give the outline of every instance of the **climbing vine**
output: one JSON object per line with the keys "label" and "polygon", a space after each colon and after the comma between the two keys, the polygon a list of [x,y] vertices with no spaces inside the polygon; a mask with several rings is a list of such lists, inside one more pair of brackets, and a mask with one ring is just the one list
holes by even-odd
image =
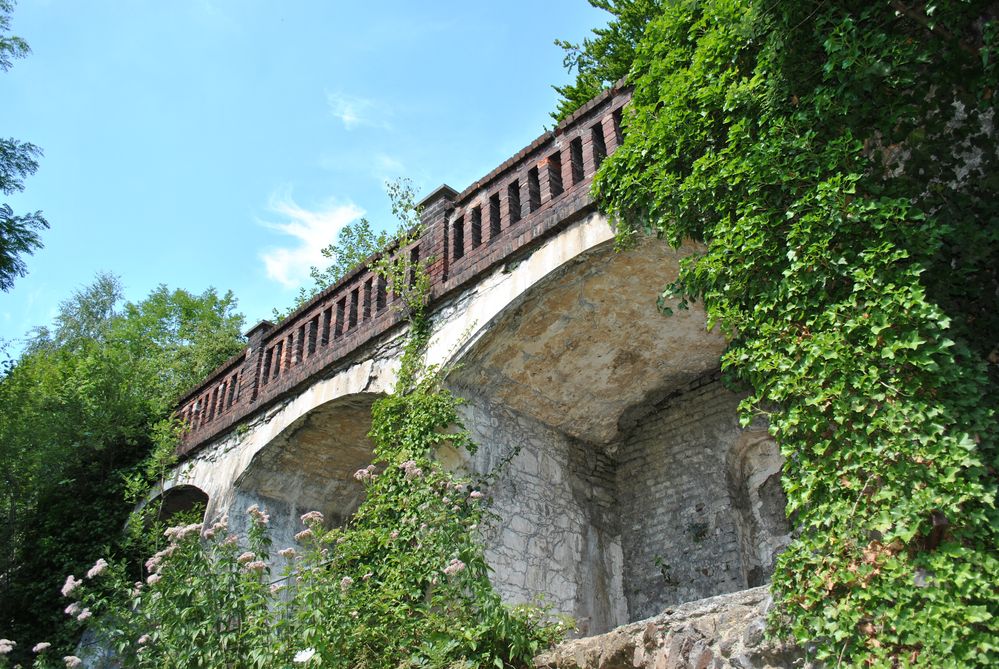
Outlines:
{"label": "climbing vine", "polygon": [[757,2],[753,0],[681,0],[660,5],[636,46],[628,80],[635,92],[624,119],[624,144],[601,166],[593,191],[617,224],[621,244],[645,230],[677,246],[688,237],[703,241],[704,250],[685,260],[678,280],[664,291],[660,305],[667,312],[702,299],[709,318],[731,338],[721,363],[729,377],[751,389],[741,408],[745,421],[764,413],[785,457],[783,481],[797,538],[780,558],[773,579],[772,634],[790,633],[829,666],[995,666],[998,661],[999,518],[996,512],[997,262],[999,258],[999,173],[993,99],[996,89],[996,13],[986,2]]}
{"label": "climbing vine", "polygon": [[[166,529],[158,550],[144,564],[141,581],[124,564],[111,564],[101,559],[83,577],[68,576],[63,587],[67,615],[95,634],[96,647],[109,648],[123,666],[155,669],[303,666],[355,668],[450,667],[525,667],[539,650],[555,642],[568,628],[537,607],[505,605],[490,583],[478,527],[489,518],[488,500],[476,480],[447,471],[433,456],[440,445],[473,452],[475,448],[456,411],[461,401],[442,386],[442,373],[422,363],[427,336],[428,259],[413,259],[407,252],[420,233],[418,227],[408,225],[370,264],[375,273],[389,282],[408,318],[409,329],[394,394],[375,402],[372,412],[373,463],[353,475],[365,488],[365,500],[343,527],[328,528],[320,511],[306,512],[294,546],[272,546],[267,509],[250,506],[247,537],[232,535],[226,517],[206,529],[198,521]],[[37,644],[34,667],[78,667],[83,660],[75,655],[56,657],[45,642]],[[0,667],[5,666],[5,648],[13,642],[0,639]],[[395,203],[403,214],[418,214],[411,205]]]}

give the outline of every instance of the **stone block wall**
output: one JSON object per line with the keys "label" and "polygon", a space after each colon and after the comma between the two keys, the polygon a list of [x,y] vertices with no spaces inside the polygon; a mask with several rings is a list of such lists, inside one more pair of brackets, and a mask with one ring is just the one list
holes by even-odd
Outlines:
{"label": "stone block wall", "polygon": [[493,582],[506,601],[520,603],[536,601],[538,594],[554,611],[574,615],[582,635],[601,633],[627,621],[622,588],[623,558],[615,510],[616,495],[613,460],[599,450],[481,397],[470,397],[466,394],[467,403],[463,408],[463,417],[480,449],[472,458],[457,456],[456,464],[494,480],[487,488],[496,519],[483,529],[487,559],[494,571]]}
{"label": "stone block wall", "polygon": [[473,457],[450,454],[454,464],[486,477],[496,519],[483,530],[494,583],[507,602],[532,602],[540,592],[554,611],[574,615],[580,636],[597,634],[622,624],[655,615],[670,606],[759,585],[767,579],[774,555],[788,540],[779,483],[780,458],[775,445],[760,426],[740,429],[737,416],[739,396],[725,389],[716,372],[698,378],[655,405],[644,407],[645,416],[634,421],[617,442],[602,446],[583,442],[485,397],[465,392],[464,419],[480,449]]}
{"label": "stone block wall", "polygon": [[739,399],[713,376],[696,381],[650,413],[622,438],[616,482],[620,492],[619,504],[625,559],[625,587],[630,619],[635,620],[654,615],[667,606],[745,588],[740,553],[740,537],[726,477],[726,456],[740,436],[736,410]]}

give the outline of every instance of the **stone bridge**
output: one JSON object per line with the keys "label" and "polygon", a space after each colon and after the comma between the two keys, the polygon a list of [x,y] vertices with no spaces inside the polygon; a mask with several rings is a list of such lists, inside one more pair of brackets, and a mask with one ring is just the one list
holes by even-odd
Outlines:
{"label": "stone bridge", "polygon": [[[778,452],[762,424],[740,429],[735,412],[740,397],[721,386],[718,370],[724,337],[706,330],[704,313],[695,307],[667,319],[656,311],[658,289],[677,275],[679,258],[697,249],[692,244],[676,250],[654,239],[615,253],[612,230],[589,195],[593,172],[621,142],[621,114],[629,92],[616,88],[605,93],[459,194],[445,185],[422,201],[425,232],[414,245],[394,251],[430,263],[432,332],[426,361],[451,367],[446,383],[465,400],[464,419],[480,447],[476,455],[440,453],[451,466],[497,477],[488,492],[500,520],[483,532],[496,586],[509,602],[530,601],[540,594],[554,609],[576,616],[582,637],[657,614],[675,604],[765,584],[775,554],[787,541]],[[231,510],[236,524],[254,502],[270,511],[277,545],[291,541],[301,513],[315,508],[342,522],[356,509],[364,492],[351,473],[371,462],[370,405],[393,387],[405,331],[389,286],[362,266],[278,325],[263,321],[248,333],[248,347],[181,400],[178,412],[190,426],[180,451],[182,459],[163,493],[170,509],[205,501],[209,520]]]}

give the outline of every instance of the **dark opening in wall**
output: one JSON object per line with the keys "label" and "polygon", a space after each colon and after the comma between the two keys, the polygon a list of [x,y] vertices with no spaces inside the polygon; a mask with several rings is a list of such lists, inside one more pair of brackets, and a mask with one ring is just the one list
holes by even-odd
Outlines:
{"label": "dark opening in wall", "polygon": [[159,506],[156,516],[159,521],[167,521],[179,513],[199,511],[203,514],[209,500],[208,494],[193,485],[180,485],[165,491],[159,498],[150,502]]}
{"label": "dark opening in wall", "polygon": [[315,354],[317,348],[320,314],[316,314],[309,322],[308,343],[307,353],[310,357]]}
{"label": "dark opening in wall", "polygon": [[454,260],[458,260],[462,258],[464,254],[464,216],[460,216],[453,222],[452,227],[453,255]]}
{"label": "dark opening in wall", "polygon": [[615,137],[615,142],[619,147],[623,140],[622,131],[622,108],[617,108],[612,114],[612,120]]}
{"label": "dark opening in wall", "polygon": [[262,385],[265,385],[269,382],[272,365],[272,361],[274,352],[273,348],[266,350],[264,359],[262,373],[261,375]]}
{"label": "dark opening in wall", "polygon": [[345,329],[346,309],[346,302],[347,298],[343,296],[337,303],[337,315],[334,336],[338,338],[343,335]]}
{"label": "dark opening in wall", "polygon": [[297,364],[302,361],[304,354],[304,348],[306,331],[305,324],[304,324],[299,327],[296,338],[295,354],[294,363]]}
{"label": "dark opening in wall", "polygon": [[326,347],[329,343],[331,334],[331,328],[333,311],[333,307],[329,306],[323,311],[322,318],[322,332],[321,345]]}
{"label": "dark opening in wall", "polygon": [[369,278],[364,284],[363,291],[363,318],[365,321],[371,318],[371,314],[373,283],[373,279]]}
{"label": "dark opening in wall", "polygon": [[472,209],[471,218],[471,240],[472,248],[474,249],[481,245],[482,239],[482,223],[481,208],[477,206]]}
{"label": "dark opening in wall", "polygon": [[416,282],[416,273],[420,263],[420,251],[419,246],[415,246],[410,250],[409,267],[409,271],[408,282],[410,287],[414,286]]}
{"label": "dark opening in wall", "polygon": [[561,159],[560,154],[556,152],[549,157],[546,162],[549,183],[549,187],[552,199],[562,194],[564,191],[561,174]]}
{"label": "dark opening in wall", "polygon": [[529,169],[527,178],[528,188],[529,211],[532,213],[540,207],[541,203],[541,196],[539,171],[537,167]]}
{"label": "dark opening in wall", "polygon": [[522,216],[521,208],[520,185],[519,180],[516,180],[509,185],[507,191],[508,199],[509,215],[511,224],[518,222]]}
{"label": "dark opening in wall", "polygon": [[583,161],[583,150],[581,138],[577,137],[570,142],[571,175],[573,184],[579,183],[584,178]]}
{"label": "dark opening in wall", "polygon": [[350,307],[348,315],[348,329],[356,327],[358,320],[359,296],[359,288],[354,288],[350,294]]}
{"label": "dark opening in wall", "polygon": [[230,408],[238,396],[238,374],[233,374],[230,380],[227,404],[227,409]]}
{"label": "dark opening in wall", "polygon": [[387,282],[384,276],[378,276],[377,280],[376,303],[376,310],[380,312],[386,307],[387,297]]}
{"label": "dark opening in wall", "polygon": [[591,127],[591,140],[595,167],[598,168],[607,155],[607,152],[602,123],[598,123]]}
{"label": "dark opening in wall", "polygon": [[499,194],[497,193],[490,197],[489,204],[490,239],[490,241],[498,236],[501,231],[500,208],[500,201]]}
{"label": "dark opening in wall", "polygon": [[282,370],[283,360],[284,344],[283,340],[274,346],[274,362],[272,370],[274,379],[279,378]]}

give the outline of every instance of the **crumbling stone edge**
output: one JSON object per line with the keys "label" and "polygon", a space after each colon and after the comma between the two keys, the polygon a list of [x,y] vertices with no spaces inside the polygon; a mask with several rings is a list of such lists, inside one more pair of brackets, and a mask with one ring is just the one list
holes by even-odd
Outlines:
{"label": "crumbling stone edge", "polygon": [[602,635],[567,641],[535,658],[535,668],[540,669],[732,669],[808,668],[816,666],[809,662],[801,649],[789,643],[778,643],[764,639],[764,619],[772,602],[767,586],[680,604],[652,618],[623,626]]}

